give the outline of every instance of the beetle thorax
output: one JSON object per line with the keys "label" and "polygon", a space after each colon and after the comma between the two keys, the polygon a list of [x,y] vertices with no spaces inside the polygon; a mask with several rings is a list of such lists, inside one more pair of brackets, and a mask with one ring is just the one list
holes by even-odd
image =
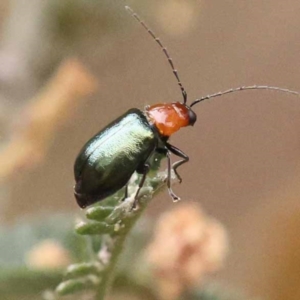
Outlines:
{"label": "beetle thorax", "polygon": [[158,130],[161,135],[169,137],[170,136],[181,128],[192,124],[190,122],[189,111],[189,107],[181,103],[177,102],[176,103],[158,104],[146,108],[146,113],[148,117],[152,123]]}

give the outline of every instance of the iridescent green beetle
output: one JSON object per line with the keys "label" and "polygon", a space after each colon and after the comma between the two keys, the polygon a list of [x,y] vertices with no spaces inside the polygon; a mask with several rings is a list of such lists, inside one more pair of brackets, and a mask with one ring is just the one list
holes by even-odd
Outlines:
{"label": "iridescent green beetle", "polygon": [[[79,206],[83,208],[104,199],[125,187],[125,197],[127,197],[127,184],[134,172],[142,174],[138,189],[136,193],[133,208],[137,203],[138,195],[144,183],[147,174],[151,166],[151,158],[155,152],[164,153],[168,160],[168,170],[167,183],[169,193],[173,200],[179,200],[179,197],[175,195],[171,188],[171,172],[172,168],[180,183],[182,181],[177,171],[178,167],[188,161],[189,157],[176,147],[168,143],[169,137],[181,128],[194,124],[198,118],[191,107],[202,101],[234,92],[249,90],[274,90],[300,96],[298,92],[278,87],[264,86],[244,86],[209,95],[195,100],[188,106],[187,101],[187,94],[180,80],[171,58],[166,49],[152,31],[131,8],[126,7],[133,17],[138,20],[160,46],[168,60],[182,93],[183,102],[164,103],[146,107],[144,111],[135,108],[131,109],[108,125],[93,137],[84,145],[75,162],[74,170],[76,183],[74,189],[74,194]],[[182,159],[172,165],[170,158],[171,152]]]}

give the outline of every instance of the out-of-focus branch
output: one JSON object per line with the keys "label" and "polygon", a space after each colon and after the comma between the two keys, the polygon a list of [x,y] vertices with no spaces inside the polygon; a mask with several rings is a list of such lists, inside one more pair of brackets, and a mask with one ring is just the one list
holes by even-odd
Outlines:
{"label": "out-of-focus branch", "polygon": [[20,117],[19,125],[14,132],[9,143],[0,153],[0,180],[6,179],[10,177],[20,170],[32,168],[43,160],[51,143],[51,141],[56,132],[74,113],[76,109],[85,98],[96,90],[97,84],[96,80],[76,58],[69,58],[62,63],[53,77],[33,100],[28,105]]}

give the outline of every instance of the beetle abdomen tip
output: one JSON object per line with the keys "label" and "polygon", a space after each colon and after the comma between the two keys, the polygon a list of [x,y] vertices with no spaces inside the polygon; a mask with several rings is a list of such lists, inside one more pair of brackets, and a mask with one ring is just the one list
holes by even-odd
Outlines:
{"label": "beetle abdomen tip", "polygon": [[89,202],[88,199],[88,197],[86,195],[78,193],[74,190],[74,195],[79,206],[83,209],[87,207]]}

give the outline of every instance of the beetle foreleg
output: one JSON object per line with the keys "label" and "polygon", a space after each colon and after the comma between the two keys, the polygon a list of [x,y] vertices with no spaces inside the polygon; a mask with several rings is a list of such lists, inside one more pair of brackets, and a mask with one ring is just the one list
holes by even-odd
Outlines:
{"label": "beetle foreleg", "polygon": [[137,205],[138,201],[138,196],[140,191],[144,184],[147,174],[148,173],[150,168],[149,163],[148,165],[147,163],[143,165],[142,170],[138,170],[140,171],[138,172],[142,174],[142,177],[139,183],[138,189],[135,195],[134,202],[132,208],[133,209],[135,209]]}
{"label": "beetle foreleg", "polygon": [[188,162],[189,161],[189,157],[186,154],[176,147],[168,143],[166,143],[166,146],[169,151],[175,155],[179,157],[184,158],[182,160],[175,162],[172,166],[173,169],[175,174],[177,177],[180,183],[182,182],[182,179],[180,175],[178,174],[177,169],[177,168],[183,164]]}
{"label": "beetle foreleg", "polygon": [[125,191],[124,196],[121,201],[123,202],[127,197],[128,199],[128,182],[125,186]]}
{"label": "beetle foreleg", "polygon": [[172,168],[170,156],[170,152],[168,150],[167,154],[168,164],[168,170],[167,183],[169,195],[171,196],[174,202],[177,201],[181,200],[180,199],[172,190],[171,185],[171,172]]}

